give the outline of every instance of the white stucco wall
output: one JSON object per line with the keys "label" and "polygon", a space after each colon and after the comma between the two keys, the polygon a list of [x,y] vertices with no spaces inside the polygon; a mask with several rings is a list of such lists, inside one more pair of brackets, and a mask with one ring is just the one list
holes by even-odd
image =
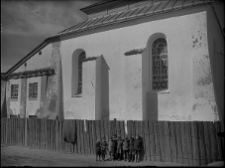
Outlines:
{"label": "white stucco wall", "polygon": [[[28,117],[30,115],[36,115],[37,108],[38,109],[40,108],[41,92],[41,77],[35,77],[33,78],[28,78],[27,81],[27,94],[26,98],[27,96],[26,103],[26,116]],[[29,98],[29,83],[34,83],[32,82],[37,82],[38,84],[38,89],[37,98]]]}
{"label": "white stucco wall", "polygon": [[[151,89],[151,68],[149,40],[154,34],[159,33],[164,34],[167,40],[168,52],[168,65],[169,87],[166,92],[156,92],[155,99],[157,103],[157,120],[185,121],[200,120],[208,120],[213,121],[218,119],[218,115],[215,109],[216,103],[212,81],[204,85],[200,83],[207,78],[212,78],[211,63],[211,52],[208,48],[209,42],[207,31],[207,14],[204,7],[189,10],[179,11],[176,13],[146,18],[147,22],[136,24],[138,25],[126,25],[126,23],[122,23],[125,27],[108,30],[76,37],[61,41],[60,45],[57,45],[57,52],[61,58],[57,62],[62,62],[62,95],[60,94],[62,101],[63,111],[65,119],[95,119],[95,108],[96,60],[91,60],[83,63],[83,83],[82,94],[79,96],[72,96],[72,54],[78,49],[84,50],[86,54],[86,58],[93,57],[103,56],[109,68],[108,74],[109,78],[109,119],[126,120],[139,120],[150,119],[151,115],[147,107],[150,103],[147,95],[154,93]],[[53,66],[55,57],[54,57],[52,45],[49,45],[42,49],[42,55],[37,54],[27,61],[27,65],[26,70],[34,70]],[[27,89],[29,89],[29,82],[38,81],[38,96],[37,100],[29,100],[27,97],[27,111],[29,115],[35,115],[36,111],[40,107],[41,78],[29,78],[27,82]],[[125,52],[140,48],[145,48],[144,53],[125,56]],[[15,71],[18,72],[24,71],[24,64]],[[18,105],[10,103],[10,108]]]}
{"label": "white stucco wall", "polygon": [[[16,115],[20,114],[20,110],[21,96],[21,79],[10,79],[12,80],[8,80],[10,81],[6,83],[8,83],[7,88],[8,93],[6,97],[8,97],[9,102],[10,100],[9,106],[10,110],[8,114],[11,114]],[[18,99],[11,99],[11,85],[14,84],[18,84]]]}
{"label": "white stucco wall", "polygon": [[[62,54],[63,77],[64,83],[64,110],[76,108],[74,103],[80,101],[71,97],[71,61],[74,50],[81,48],[85,50],[87,57],[99,55],[103,55],[109,67],[109,103],[110,119],[116,118],[123,120],[131,119],[136,120],[143,120],[142,105],[142,76],[142,62],[143,56],[147,56],[146,51],[144,53],[125,57],[124,53],[133,49],[139,49],[144,47],[148,48],[147,43],[152,34],[161,33],[165,34],[168,44],[169,74],[169,88],[167,93],[158,93],[158,120],[214,120],[215,118],[212,110],[206,106],[200,110],[193,113],[193,103],[197,103],[193,97],[199,89],[194,84],[195,69],[192,60],[194,58],[199,58],[207,53],[206,17],[206,11],[197,12],[193,9],[193,14],[185,14],[182,16],[175,16],[170,18],[159,20],[153,17],[153,21],[132,26],[115,29],[74,38],[62,42],[61,50]],[[202,33],[202,42],[201,47],[193,48],[193,36],[200,32]],[[91,68],[88,68],[87,77],[92,79],[93,75]],[[150,90],[145,88],[146,95]],[[202,69],[198,74],[201,76]],[[147,87],[150,87],[147,81]],[[210,94],[213,94],[211,89]],[[77,112],[78,113],[82,114],[82,112]],[[78,118],[84,118],[80,116]]]}
{"label": "white stucco wall", "polygon": [[[72,85],[71,87],[72,82],[71,77],[72,79],[72,54],[75,48],[71,46],[71,48],[66,48],[69,50],[63,50],[64,46],[63,42],[62,45],[61,51],[62,57],[62,61],[63,69],[62,67],[63,79],[63,104],[64,118],[67,119],[85,119],[94,120],[95,118],[95,73],[96,63],[94,59],[94,61],[90,61],[83,63],[83,77],[82,94],[76,97],[72,95]],[[88,57],[88,54],[83,46],[76,45],[79,47],[77,48],[83,48],[86,53],[86,57]]]}
{"label": "white stucco wall", "polygon": [[40,56],[38,51],[38,53],[37,53],[33,56],[27,61],[26,62],[26,66],[25,68],[24,64],[19,67],[19,68],[14,71],[14,73],[27,71],[32,70],[47,68],[49,68],[52,64],[52,58],[51,60],[52,52],[52,45],[48,45],[42,49],[41,52],[42,52]]}

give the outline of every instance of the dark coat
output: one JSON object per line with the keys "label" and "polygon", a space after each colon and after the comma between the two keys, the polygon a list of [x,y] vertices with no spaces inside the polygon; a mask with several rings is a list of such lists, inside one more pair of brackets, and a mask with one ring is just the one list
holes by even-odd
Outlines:
{"label": "dark coat", "polygon": [[104,150],[106,150],[108,145],[106,141],[102,141],[101,145],[101,149]]}
{"label": "dark coat", "polygon": [[129,148],[129,141],[128,140],[124,140],[123,143],[123,150],[128,150]]}
{"label": "dark coat", "polygon": [[96,149],[96,153],[99,153],[101,150],[101,145],[100,141],[97,141],[95,145]]}
{"label": "dark coat", "polygon": [[111,140],[113,141],[109,141],[109,151],[113,153],[114,153],[115,149],[115,141]]}
{"label": "dark coat", "polygon": [[141,150],[143,148],[143,144],[141,138],[137,138],[139,139],[135,139],[134,145],[134,149],[137,150]]}
{"label": "dark coat", "polygon": [[134,150],[134,139],[133,138],[129,140],[129,150]]}

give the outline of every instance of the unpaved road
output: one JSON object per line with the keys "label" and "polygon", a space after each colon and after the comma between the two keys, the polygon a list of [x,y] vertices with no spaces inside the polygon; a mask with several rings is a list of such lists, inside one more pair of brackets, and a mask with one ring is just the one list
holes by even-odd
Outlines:
{"label": "unpaved road", "polygon": [[95,160],[95,156],[91,155],[71,154],[41,149],[32,149],[28,147],[14,146],[10,146],[2,145],[1,143],[1,166],[53,166],[69,166],[78,167],[83,166],[87,167],[92,166],[90,167],[109,166],[185,166],[185,165],[173,163],[161,162],[145,162],[145,161],[138,163],[130,163],[122,161],[117,161],[111,162],[113,161],[97,162]]}

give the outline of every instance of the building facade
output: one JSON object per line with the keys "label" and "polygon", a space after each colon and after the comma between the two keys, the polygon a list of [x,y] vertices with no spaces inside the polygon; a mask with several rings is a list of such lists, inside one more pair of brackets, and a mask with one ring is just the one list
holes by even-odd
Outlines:
{"label": "building facade", "polygon": [[6,99],[7,113],[26,117],[30,115],[36,115],[41,118],[83,119],[94,120],[111,120],[115,118],[119,120],[158,120],[181,121],[215,121],[224,118],[224,34],[213,10],[212,5],[219,6],[224,2],[202,1],[150,1],[130,2],[113,0],[115,1],[103,1],[82,9],[88,16],[87,20],[48,38],[7,72],[6,93]]}

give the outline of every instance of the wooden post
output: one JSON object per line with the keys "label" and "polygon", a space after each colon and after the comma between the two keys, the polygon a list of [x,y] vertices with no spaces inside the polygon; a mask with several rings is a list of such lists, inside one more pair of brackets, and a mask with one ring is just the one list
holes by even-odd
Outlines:
{"label": "wooden post", "polygon": [[177,155],[178,161],[177,159],[178,163],[183,163],[183,154],[182,149],[183,151],[183,146],[181,136],[181,131],[183,131],[179,129],[181,129],[181,125],[184,123],[179,122],[175,122],[176,134],[177,149]]}
{"label": "wooden post", "polygon": [[224,151],[222,142],[223,141],[222,138],[217,135],[217,133],[221,132],[222,131],[221,126],[221,122],[220,121],[216,121],[215,123],[214,121],[214,125],[216,137],[217,145],[218,153],[217,157],[218,156],[217,160],[223,160],[223,149]]}
{"label": "wooden post", "polygon": [[149,121],[149,125],[150,139],[150,147],[151,161],[157,161],[156,154],[156,146],[155,143],[156,145],[155,140],[154,126],[153,121]]}
{"label": "wooden post", "polygon": [[89,135],[90,139],[91,153],[92,154],[94,154],[94,150],[93,139],[93,123],[92,125],[93,121],[89,121],[89,133],[90,137]]}
{"label": "wooden post", "polygon": [[198,127],[199,143],[200,148],[198,149],[200,149],[199,154],[200,152],[200,159],[199,157],[200,161],[200,165],[206,165],[206,160],[207,156],[206,149],[206,145],[204,137],[204,128],[203,121],[199,122],[197,122]]}
{"label": "wooden post", "polygon": [[142,122],[144,122],[144,131],[145,141],[144,148],[147,161],[151,161],[150,145],[150,137],[149,128],[149,124],[148,126],[149,122],[146,120]]}
{"label": "wooden post", "polygon": [[197,130],[197,122],[191,122],[190,125],[191,123],[191,128],[192,144],[192,150],[193,154],[192,152],[193,158],[193,164],[194,166],[198,166],[200,165],[199,156],[199,149],[198,138],[199,138]]}
{"label": "wooden post", "polygon": [[181,140],[182,156],[182,164],[186,164],[187,166],[188,162],[188,145],[187,147],[188,136],[186,126],[185,126],[187,122],[181,122],[180,125],[180,132]]}
{"label": "wooden post", "polygon": [[161,158],[163,162],[166,162],[166,150],[165,146],[166,146],[165,136],[166,138],[165,133],[165,122],[163,121],[158,122],[159,126],[158,124],[158,130],[159,128],[158,132],[159,136],[158,135],[159,140],[159,144],[161,153]]}

